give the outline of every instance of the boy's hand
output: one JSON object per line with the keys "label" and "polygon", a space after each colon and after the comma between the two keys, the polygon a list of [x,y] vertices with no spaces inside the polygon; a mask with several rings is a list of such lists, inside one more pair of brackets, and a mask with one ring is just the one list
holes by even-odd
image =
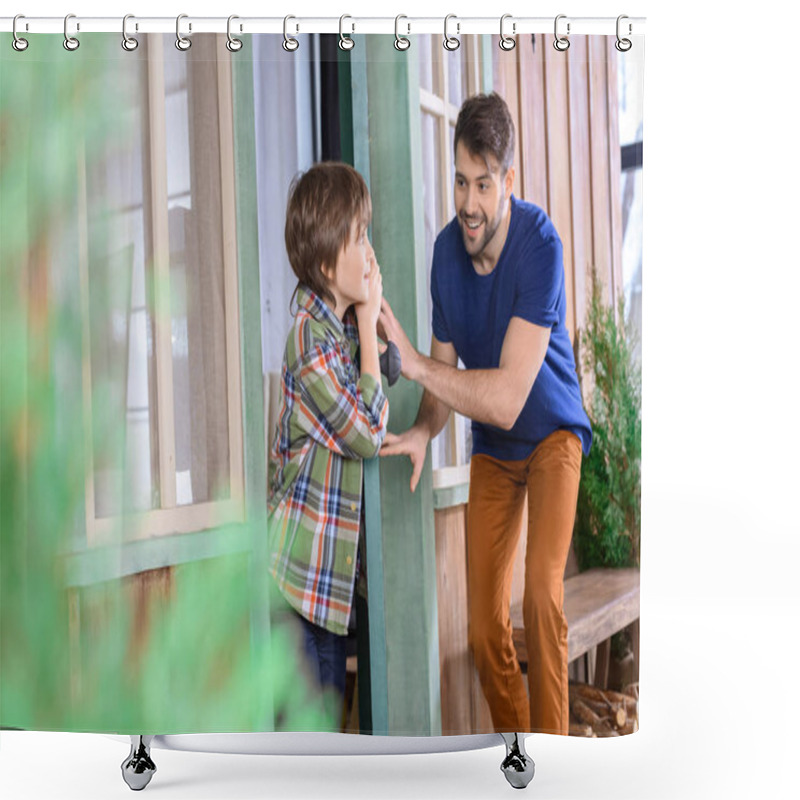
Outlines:
{"label": "boy's hand", "polygon": [[400,434],[394,434],[387,432],[379,454],[382,457],[400,455],[409,455],[412,467],[412,473],[410,483],[410,489],[412,493],[415,491],[424,465],[427,447],[430,439],[429,435],[423,428],[415,426]]}
{"label": "boy's hand", "polygon": [[366,301],[355,305],[355,311],[359,322],[367,325],[371,328],[376,328],[379,315],[381,310],[382,292],[382,278],[377,260],[373,258],[368,278],[369,288],[369,295]]}

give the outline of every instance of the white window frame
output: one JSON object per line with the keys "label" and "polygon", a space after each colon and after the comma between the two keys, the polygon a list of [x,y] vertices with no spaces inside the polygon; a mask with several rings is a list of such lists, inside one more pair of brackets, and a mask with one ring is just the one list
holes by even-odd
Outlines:
{"label": "white window frame", "polygon": [[[133,532],[128,541],[199,531],[227,522],[243,521],[244,517],[244,476],[237,250],[232,82],[231,58],[225,46],[226,36],[216,36],[222,227],[222,251],[224,275],[228,426],[230,467],[230,498],[223,500],[177,505],[172,339],[169,288],[169,255],[166,153],[166,123],[163,36],[148,36],[147,84],[150,167],[149,204],[151,212],[152,260],[154,295],[152,313],[154,334],[155,384],[149,395],[156,400],[157,435],[150,440],[157,443],[160,508],[125,514],[125,530]],[[83,324],[82,377],[86,460],[85,505],[86,535],[88,546],[115,542],[121,517],[96,517],[95,479],[92,439],[92,381],[89,327],[88,201],[85,155],[79,170],[79,262]]]}
{"label": "white window frame", "polygon": [[[427,113],[437,120],[440,152],[445,154],[445,158],[438,160],[440,194],[436,201],[441,220],[447,221],[454,215],[453,192],[449,167],[454,155],[452,146],[451,127],[456,123],[460,107],[449,100],[450,61],[446,51],[441,59],[432,59],[433,85],[441,87],[441,94],[419,87],[421,113]],[[433,472],[434,489],[451,487],[469,481],[469,461],[465,461],[465,440],[463,434],[466,423],[458,423],[456,412],[451,411],[443,433],[450,441],[450,450],[454,455],[457,464],[436,468]],[[480,37],[468,36],[463,38],[461,44],[466,57],[463,63],[468,65],[466,93],[470,96],[481,90],[482,51],[480,45]],[[439,36],[429,36],[432,41],[425,46],[441,44]]]}

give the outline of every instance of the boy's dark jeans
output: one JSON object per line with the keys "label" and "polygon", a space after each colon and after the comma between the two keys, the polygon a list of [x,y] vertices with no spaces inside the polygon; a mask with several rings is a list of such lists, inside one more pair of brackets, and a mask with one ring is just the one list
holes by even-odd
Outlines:
{"label": "boy's dark jeans", "polygon": [[323,692],[326,711],[331,714],[331,718],[338,723],[342,716],[346,679],[346,636],[336,634],[314,624],[298,614],[303,630],[303,644],[307,659],[307,664],[314,679]]}

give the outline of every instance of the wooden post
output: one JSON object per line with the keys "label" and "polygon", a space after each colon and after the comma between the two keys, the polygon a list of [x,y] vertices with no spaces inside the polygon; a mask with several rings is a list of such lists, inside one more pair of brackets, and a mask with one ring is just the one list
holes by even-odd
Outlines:
{"label": "wooden post", "polygon": [[[385,603],[385,585],[381,506],[380,468],[377,459],[365,461],[364,475],[367,576],[369,596],[367,605],[368,627],[368,665],[363,657],[359,659],[358,669],[361,687],[369,686],[368,692],[363,691],[359,702],[362,709],[364,697],[370,697],[370,708],[362,711],[362,719],[369,719],[370,731],[375,734],[387,734],[389,730],[389,706]],[[339,64],[341,149],[343,159],[353,165],[364,177],[369,187],[370,181],[369,120],[366,64],[363,59],[351,59],[350,53],[340,52]],[[363,642],[359,642],[359,653],[364,653]]]}
{"label": "wooden post", "polygon": [[[415,495],[409,490],[410,470],[408,460],[399,458],[371,462],[365,471],[373,732],[390,732],[411,735],[440,735],[441,723],[432,477],[429,457]],[[425,262],[422,201],[423,193],[418,69],[416,60],[394,50],[390,37],[358,38],[356,46],[346,57],[350,68],[354,165],[368,178],[373,204],[372,240],[382,270],[384,293],[412,342],[427,352],[427,266]],[[400,432],[413,425],[421,395],[419,387],[402,379],[389,391],[391,431]]]}
{"label": "wooden post", "polygon": [[[252,539],[251,576],[254,605],[251,612],[251,637],[257,642],[270,642],[270,626],[268,584],[268,552],[266,532],[266,466],[261,336],[260,282],[259,275],[255,131],[252,59],[240,54],[232,62],[233,113],[232,117],[235,167],[236,219],[236,245],[238,256],[238,283],[240,318],[240,336],[245,515]],[[263,720],[263,731],[270,731],[274,725],[274,710],[272,697],[267,694],[256,718]],[[252,37],[244,35],[244,53],[252,53]]]}

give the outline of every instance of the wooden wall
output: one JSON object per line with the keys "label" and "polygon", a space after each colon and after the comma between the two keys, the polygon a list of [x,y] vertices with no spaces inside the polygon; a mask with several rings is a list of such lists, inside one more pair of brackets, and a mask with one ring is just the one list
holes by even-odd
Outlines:
{"label": "wooden wall", "polygon": [[[508,53],[499,49],[495,36],[492,48],[494,89],[507,101],[517,129],[515,195],[539,205],[550,215],[563,242],[568,325],[573,344],[584,320],[592,266],[596,268],[610,299],[622,292],[620,241],[620,156],[617,117],[617,71],[613,36],[572,37],[569,50],[558,53],[552,46],[552,36],[517,36],[517,47]],[[492,731],[491,722],[468,647],[466,548],[466,504],[435,511],[435,519],[443,733],[457,734]],[[520,536],[512,588],[512,603],[522,599],[526,537]],[[575,557],[571,551],[564,577],[577,573]],[[527,513],[521,529],[527,529]]]}
{"label": "wooden wall", "polygon": [[617,65],[612,36],[573,36],[569,50],[562,53],[553,48],[550,36],[519,36],[516,49],[507,53],[493,45],[494,89],[507,100],[517,127],[515,194],[542,207],[551,216],[564,246],[565,282],[568,299],[568,327],[573,340],[584,319],[590,271],[593,265],[614,298],[622,291],[621,248],[620,152],[617,119]]}

